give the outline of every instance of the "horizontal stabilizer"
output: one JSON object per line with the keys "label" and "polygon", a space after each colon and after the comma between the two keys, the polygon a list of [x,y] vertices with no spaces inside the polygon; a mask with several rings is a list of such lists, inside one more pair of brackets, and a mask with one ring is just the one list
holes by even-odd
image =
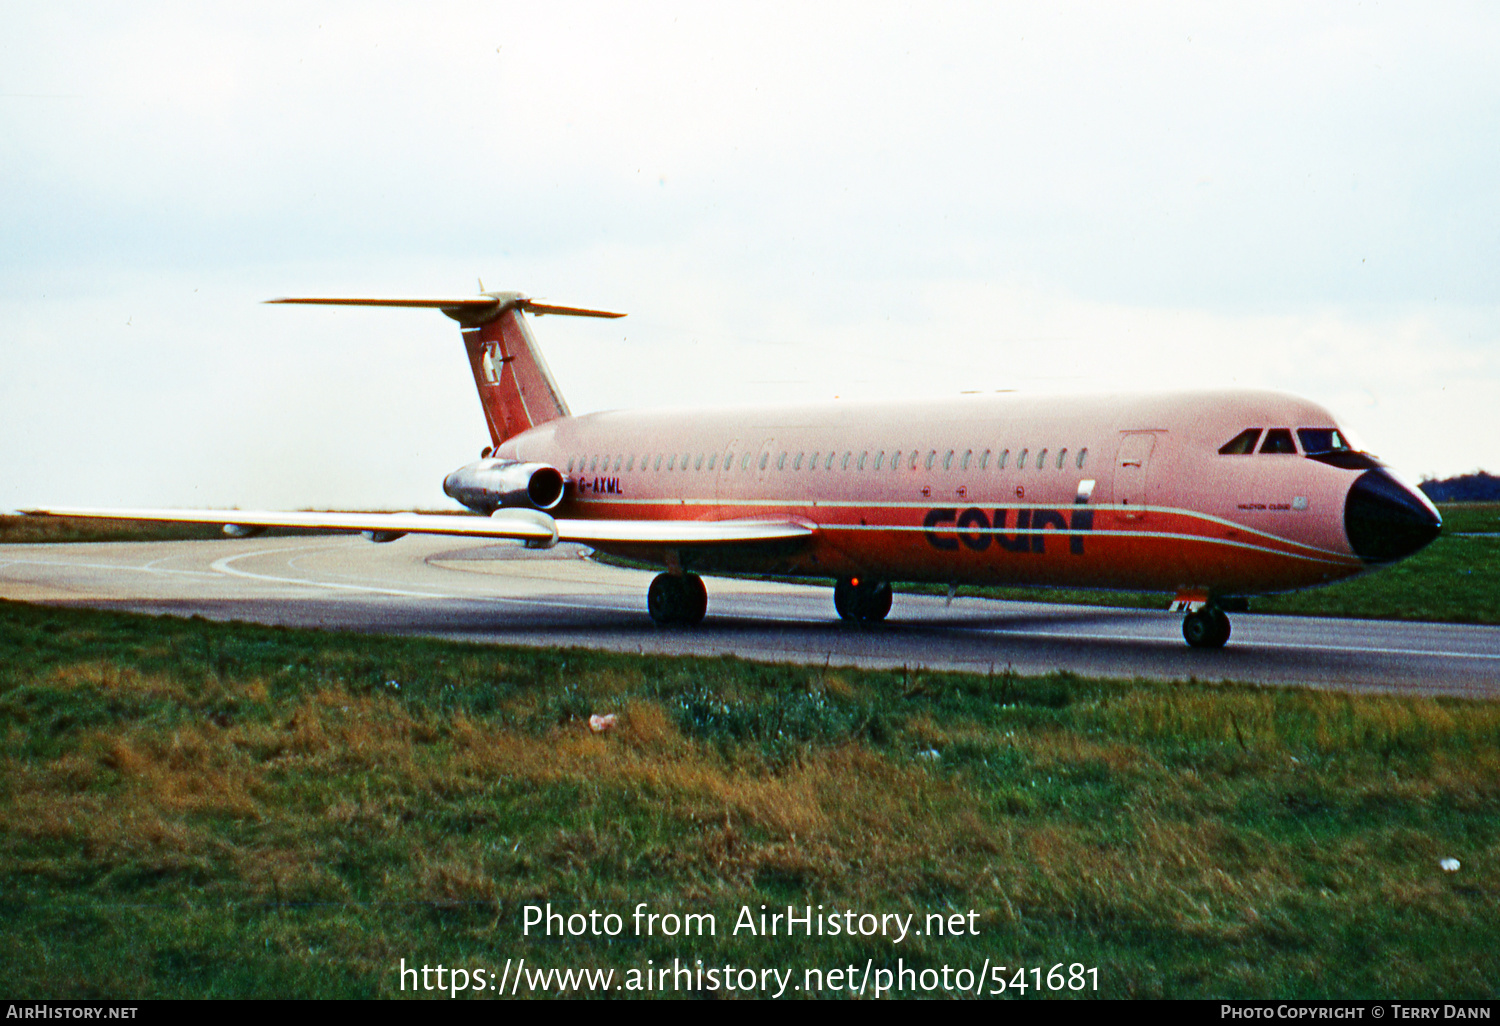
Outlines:
{"label": "horizontal stabilizer", "polygon": [[521,309],[536,316],[549,315],[560,315],[615,319],[625,317],[624,313],[604,311],[539,303],[525,299],[521,305]]}
{"label": "horizontal stabilizer", "polygon": [[494,297],[481,295],[473,297],[424,297],[402,298],[352,297],[283,297],[266,300],[268,304],[291,304],[396,307],[474,309],[492,308],[498,306],[499,300]]}
{"label": "horizontal stabilizer", "polygon": [[420,297],[398,298],[362,297],[281,297],[264,301],[271,304],[284,304],[424,308],[439,309],[449,316],[466,324],[485,322],[512,308],[536,315],[560,315],[603,318],[618,318],[626,316],[622,313],[556,305],[536,302],[518,293],[486,293],[470,297]]}

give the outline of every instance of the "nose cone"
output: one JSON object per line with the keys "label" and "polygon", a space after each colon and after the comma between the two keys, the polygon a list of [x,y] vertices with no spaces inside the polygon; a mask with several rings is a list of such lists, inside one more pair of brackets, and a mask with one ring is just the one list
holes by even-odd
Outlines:
{"label": "nose cone", "polygon": [[1393,562],[1415,553],[1436,538],[1441,528],[1441,516],[1424,495],[1406,485],[1384,469],[1367,471],[1355,481],[1348,494],[1345,507],[1345,527],[1351,546],[1356,554],[1369,563]]}

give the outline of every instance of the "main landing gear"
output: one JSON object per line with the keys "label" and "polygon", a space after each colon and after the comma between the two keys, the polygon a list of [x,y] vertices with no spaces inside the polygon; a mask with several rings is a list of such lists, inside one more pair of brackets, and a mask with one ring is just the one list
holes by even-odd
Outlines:
{"label": "main landing gear", "polygon": [[881,621],[887,616],[892,606],[893,592],[890,582],[860,577],[838,579],[834,591],[835,608],[842,619],[859,623],[869,623]]}
{"label": "main landing gear", "polygon": [[1225,612],[1216,605],[1206,605],[1197,610],[1187,614],[1183,624],[1184,638],[1191,647],[1211,649],[1222,648],[1230,637],[1231,627],[1229,619]]}
{"label": "main landing gear", "polygon": [[662,573],[654,578],[649,588],[647,599],[648,611],[653,621],[660,625],[676,624],[692,626],[704,620],[707,608],[707,592],[701,577],[695,574],[678,574]]}

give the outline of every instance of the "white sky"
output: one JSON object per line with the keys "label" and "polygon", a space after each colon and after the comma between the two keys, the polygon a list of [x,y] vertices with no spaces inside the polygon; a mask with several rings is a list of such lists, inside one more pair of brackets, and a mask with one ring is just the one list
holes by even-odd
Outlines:
{"label": "white sky", "polygon": [[876,4],[846,4],[0,4],[0,509],[36,503],[281,506],[445,506],[440,479],[488,443],[455,325],[435,312],[265,307],[257,301],[283,294],[463,294],[484,286],[631,313],[619,323],[545,318],[533,324],[572,409],[955,393],[996,387],[1039,391],[1248,386],[1290,390],[1329,406],[1409,477],[1500,468],[1500,11],[1485,4]]}

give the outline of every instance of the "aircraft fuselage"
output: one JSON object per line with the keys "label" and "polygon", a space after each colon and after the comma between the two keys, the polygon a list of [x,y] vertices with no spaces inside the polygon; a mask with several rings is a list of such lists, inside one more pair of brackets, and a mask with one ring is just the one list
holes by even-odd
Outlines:
{"label": "aircraft fuselage", "polygon": [[[505,441],[496,457],[555,465],[567,479],[557,516],[619,520],[793,519],[815,529],[804,542],[665,553],[688,570],[749,570],[830,578],[872,573],[893,580],[1164,590],[1182,597],[1238,596],[1296,589],[1336,581],[1408,553],[1356,551],[1349,522],[1351,489],[1368,474],[1388,475],[1374,460],[1355,454],[1336,462],[1309,456],[1300,440],[1286,452],[1220,453],[1222,446],[1249,428],[1268,433],[1337,429],[1335,417],[1320,406],[1295,396],[1257,390],[1097,396],[986,395],[920,402],[836,402],[801,406],[605,412],[550,421]],[[1420,494],[1402,485],[1395,520],[1438,517]],[[623,545],[606,550],[662,564],[662,548]]]}

